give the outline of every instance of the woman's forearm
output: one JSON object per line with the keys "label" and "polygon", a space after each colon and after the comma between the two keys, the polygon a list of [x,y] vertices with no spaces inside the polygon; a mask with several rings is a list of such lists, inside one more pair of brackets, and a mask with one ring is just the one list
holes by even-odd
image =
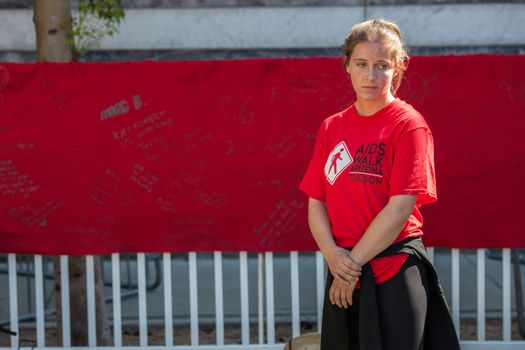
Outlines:
{"label": "woman's forearm", "polygon": [[343,281],[349,284],[355,283],[361,274],[361,266],[352,261],[350,257],[350,253],[345,249],[338,246],[334,240],[331,229],[331,224],[325,204],[323,202],[310,198],[308,204],[308,219],[310,228],[313,236],[318,246],[326,260],[330,271],[336,280]]}
{"label": "woman's forearm", "polygon": [[310,198],[308,202],[308,222],[312,235],[325,259],[329,259],[337,247],[332,235],[330,221],[325,204],[323,202]]}
{"label": "woman's forearm", "polygon": [[369,261],[393,243],[406,223],[413,211],[416,199],[415,195],[399,195],[391,197],[387,205],[382,209],[371,223],[360,240],[351,251],[351,256],[353,260],[362,265]]}

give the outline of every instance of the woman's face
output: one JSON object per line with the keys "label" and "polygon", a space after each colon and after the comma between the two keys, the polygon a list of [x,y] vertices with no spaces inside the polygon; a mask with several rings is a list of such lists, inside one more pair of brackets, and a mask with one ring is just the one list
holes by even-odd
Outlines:
{"label": "woman's face", "polygon": [[382,44],[373,42],[360,43],[355,46],[346,69],[351,78],[352,85],[356,93],[358,102],[371,104],[386,104],[394,98],[391,92],[391,86],[395,71],[390,50]]}

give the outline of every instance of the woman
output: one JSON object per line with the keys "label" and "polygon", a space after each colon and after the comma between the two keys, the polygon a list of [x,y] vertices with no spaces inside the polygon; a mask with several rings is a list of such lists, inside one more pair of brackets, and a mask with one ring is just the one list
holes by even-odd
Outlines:
{"label": "woman", "polygon": [[434,166],[432,134],[423,117],[410,105],[395,97],[408,63],[408,57],[399,28],[395,23],[383,20],[370,20],[354,26],[344,42],[344,67],[349,76],[357,98],[352,106],[326,119],[319,130],[313,155],[300,187],[309,197],[308,210],[310,230],[329,266],[321,338],[321,350],[351,349],[382,350],[459,349],[457,337],[435,271],[428,260],[420,239],[423,234],[420,206],[437,200]]}

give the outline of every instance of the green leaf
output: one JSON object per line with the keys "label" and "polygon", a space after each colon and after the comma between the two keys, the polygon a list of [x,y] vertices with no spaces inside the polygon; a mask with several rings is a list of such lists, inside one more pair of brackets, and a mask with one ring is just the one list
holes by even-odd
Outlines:
{"label": "green leaf", "polygon": [[72,39],[77,51],[83,55],[89,48],[100,47],[102,39],[106,36],[112,36],[118,33],[118,26],[125,16],[125,13],[120,0],[79,0],[78,7],[78,12],[72,17]]}

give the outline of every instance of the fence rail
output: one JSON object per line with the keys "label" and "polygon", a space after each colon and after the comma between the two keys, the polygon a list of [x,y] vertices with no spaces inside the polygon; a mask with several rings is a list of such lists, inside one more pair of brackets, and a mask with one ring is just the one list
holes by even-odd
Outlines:
{"label": "fence rail", "polygon": [[[86,255],[87,311],[88,348],[110,349],[123,348],[130,350],[151,347],[157,349],[171,348],[182,349],[283,349],[282,339],[276,339],[276,286],[286,282],[290,287],[289,304],[292,337],[301,333],[301,287],[310,278],[315,287],[315,318],[313,322],[319,332],[326,270],[322,255],[318,252],[312,253],[314,274],[300,276],[300,258],[298,252],[289,252],[289,270],[284,274],[281,268],[275,276],[274,253],[269,252],[250,255],[256,262],[257,279],[250,278],[248,252],[238,252],[239,271],[240,337],[234,344],[225,344],[225,270],[223,270],[224,253],[214,252],[212,258],[213,292],[214,296],[215,344],[211,345],[199,344],[199,309],[198,260],[197,253],[191,251],[187,256],[187,284],[189,299],[189,344],[182,344],[173,334],[178,325],[174,323],[173,305],[182,301],[173,299],[173,256],[169,253],[161,254],[162,281],[161,296],[156,303],[163,303],[164,344],[151,346],[148,341],[148,302],[147,255],[143,253],[136,254],[136,277],[137,283],[139,346],[130,346],[123,343],[123,324],[121,276],[122,259],[120,254],[112,254],[110,258],[113,337],[113,347],[97,346],[94,257]],[[487,271],[486,267],[487,253],[486,249],[478,249],[475,254],[476,276],[464,276],[476,281],[476,340],[461,340],[462,348],[467,350],[500,349],[525,349],[525,340],[512,339],[512,270],[510,249],[503,249],[501,255],[501,321],[502,325],[501,340],[487,340],[486,327],[487,312],[486,301]],[[18,290],[20,276],[29,274],[34,280],[34,303],[35,307],[34,324],[36,332],[35,343],[38,348],[46,347],[46,317],[44,261],[41,255],[33,255],[33,271],[22,271],[16,254],[0,255],[0,264],[7,265],[6,273],[8,288],[0,296],[0,319],[7,314],[7,306],[1,303],[3,294],[9,305],[9,323],[4,326],[19,334],[20,327],[19,297]],[[450,278],[450,296],[449,302],[458,335],[461,330],[461,271],[460,261],[461,253],[459,249],[450,249],[450,276],[443,276],[443,271],[439,271],[442,278]],[[68,256],[60,256],[61,279],[62,329],[61,347],[47,345],[47,349],[63,349],[71,346],[71,320],[68,263]],[[19,347],[19,336],[11,336],[10,344],[0,349],[5,350]],[[429,254],[432,260],[437,259],[433,248],[429,248]],[[250,329],[251,324],[257,326],[256,337]],[[256,281],[256,288],[249,288],[250,281]],[[289,274],[290,280],[283,281],[284,276]],[[5,288],[0,280],[0,288]]]}

